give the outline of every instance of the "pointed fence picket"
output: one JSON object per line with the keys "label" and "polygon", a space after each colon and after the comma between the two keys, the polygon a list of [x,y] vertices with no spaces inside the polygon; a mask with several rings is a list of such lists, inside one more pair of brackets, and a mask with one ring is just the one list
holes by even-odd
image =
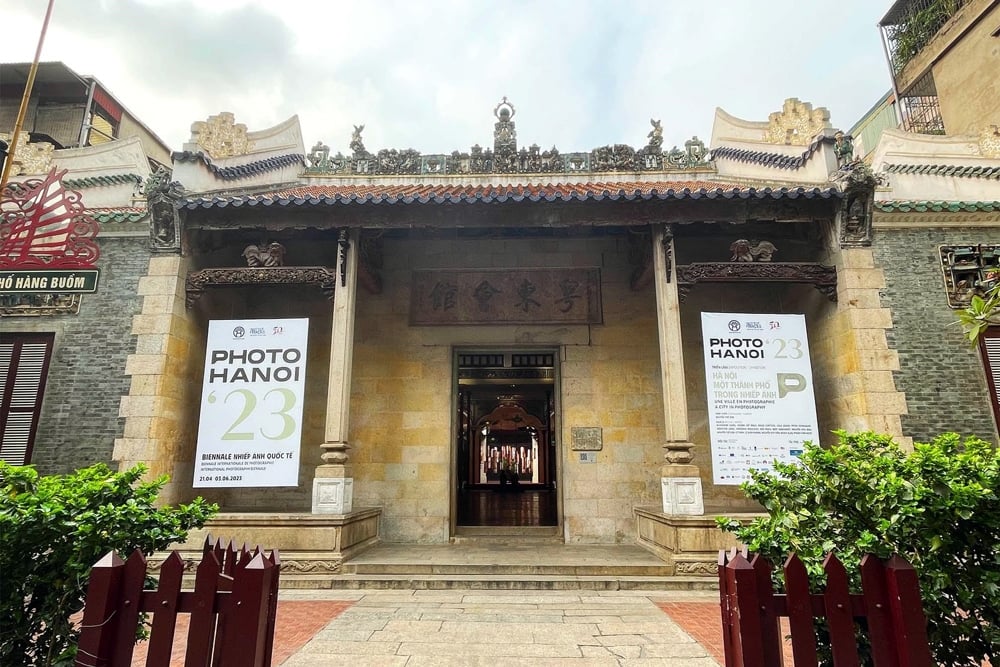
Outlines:
{"label": "pointed fence picket", "polygon": [[131,667],[137,628],[141,614],[151,614],[152,618],[146,662],[146,667],[169,667],[178,614],[190,614],[184,667],[270,667],[277,605],[280,559],[277,550],[266,556],[258,547],[251,550],[245,545],[238,549],[231,543],[215,542],[209,536],[196,569],[194,591],[181,591],[186,564],[175,551],[161,565],[157,589],[144,590],[148,564],[140,551],[135,551],[124,561],[115,553],[109,553],[94,565],[89,582],[76,661],[76,667]]}
{"label": "pointed fence picket", "polygon": [[833,553],[824,558],[825,585],[821,592],[811,592],[806,567],[796,554],[790,555],[783,565],[785,594],[776,594],[772,581],[773,566],[761,556],[735,550],[719,552],[718,571],[726,667],[774,667],[782,665],[780,618],[787,616],[794,667],[819,667],[814,619],[822,619],[828,628],[834,667],[860,667],[856,634],[864,626],[872,647],[872,657],[875,667],[931,667],[933,663],[926,634],[926,625],[916,573],[906,561],[897,555],[885,562],[867,554],[860,563],[862,593],[850,593],[847,571]]}

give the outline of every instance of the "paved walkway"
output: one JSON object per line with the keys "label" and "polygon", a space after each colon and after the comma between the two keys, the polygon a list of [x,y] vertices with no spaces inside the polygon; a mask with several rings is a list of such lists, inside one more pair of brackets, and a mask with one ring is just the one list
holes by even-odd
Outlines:
{"label": "paved walkway", "polygon": [[[650,666],[717,667],[721,656],[717,592],[597,591],[345,590],[309,591],[281,591],[274,664],[289,667],[338,666],[420,667],[477,666],[501,667],[525,665],[588,667]],[[296,616],[316,627],[326,618],[332,619],[308,639],[282,628],[282,617]],[[331,602],[347,603],[330,607]]]}

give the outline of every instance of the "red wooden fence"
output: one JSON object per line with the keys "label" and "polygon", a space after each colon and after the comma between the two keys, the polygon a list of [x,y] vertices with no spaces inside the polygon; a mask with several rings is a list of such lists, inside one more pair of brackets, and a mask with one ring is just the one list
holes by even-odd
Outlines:
{"label": "red wooden fence", "polygon": [[884,563],[873,555],[865,555],[860,564],[863,593],[850,593],[846,569],[832,553],[823,562],[827,585],[822,593],[811,593],[806,568],[797,555],[791,554],[783,565],[786,594],[775,594],[772,582],[772,565],[760,556],[735,551],[720,551],[718,567],[726,667],[779,667],[783,664],[779,617],[788,617],[794,667],[818,667],[814,618],[824,618],[829,632],[834,666],[839,667],[859,667],[855,619],[865,619],[875,667],[933,667],[926,632],[926,623],[915,571],[902,557],[894,556]]}
{"label": "red wooden fence", "polygon": [[135,551],[124,561],[112,551],[94,565],[89,582],[76,661],[76,667],[129,667],[132,662],[137,627],[142,613],[152,614],[146,667],[169,667],[178,614],[190,614],[184,667],[270,667],[277,602],[280,558],[276,549],[267,556],[257,548],[251,551],[245,545],[240,549],[207,539],[201,561],[197,566],[193,591],[181,591],[185,563],[177,552],[172,552],[160,567],[158,587],[154,590],[144,590],[148,564],[140,551]]}

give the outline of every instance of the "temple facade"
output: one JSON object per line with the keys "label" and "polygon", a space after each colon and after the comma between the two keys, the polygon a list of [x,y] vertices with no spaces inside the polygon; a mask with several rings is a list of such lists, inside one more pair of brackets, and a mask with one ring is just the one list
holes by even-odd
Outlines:
{"label": "temple facade", "polygon": [[[77,311],[30,317],[5,311],[4,332],[55,330],[51,382],[84,382],[58,365],[80,347],[101,348],[96,322],[89,342],[71,343],[67,333],[85,312],[128,326],[115,384],[97,392],[114,399],[117,418],[105,419],[101,452],[81,449],[88,434],[45,431],[60,408],[46,392],[32,461],[55,468],[53,462],[147,464],[152,475],[169,475],[166,503],[203,495],[223,508],[212,529],[278,547],[304,572],[336,571],[343,559],[376,541],[438,543],[482,534],[545,535],[569,543],[639,543],[663,556],[680,573],[711,573],[724,536],[714,528],[714,516],[755,511],[738,488],[739,470],[796,452],[768,449],[774,441],[833,440],[835,429],[880,431],[907,443],[950,429],[997,439],[989,382],[980,353],[964,344],[952,310],[993,274],[960,275],[968,246],[981,263],[996,260],[996,212],[984,204],[915,221],[909,199],[940,177],[958,185],[991,183],[908,167],[907,136],[887,134],[871,166],[855,158],[851,139],[832,127],[827,110],[791,98],[765,121],[747,121],[717,110],[711,139],[668,148],[657,120],[640,146],[618,144],[575,153],[523,144],[517,133],[531,127],[505,97],[484,121],[487,146],[437,154],[366,148],[361,124],[341,149],[305,144],[296,117],[267,130],[250,131],[227,112],[197,123],[169,171],[143,175],[143,188],[133,190],[133,247],[106,267],[111,276],[131,265],[120,309],[87,295]],[[929,383],[926,363],[962,381],[960,392],[943,379]],[[747,416],[775,409],[770,421]],[[968,194],[983,203],[988,191]]]}

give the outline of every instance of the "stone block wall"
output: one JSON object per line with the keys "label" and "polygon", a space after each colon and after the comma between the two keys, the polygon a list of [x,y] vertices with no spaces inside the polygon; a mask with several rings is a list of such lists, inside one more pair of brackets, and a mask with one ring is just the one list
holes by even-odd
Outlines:
{"label": "stone block wall", "polygon": [[[379,296],[360,295],[357,307],[349,440],[355,479],[354,506],[382,505],[382,537],[388,541],[444,542],[449,538],[453,473],[453,356],[455,348],[468,347],[561,349],[561,383],[558,398],[559,486],[567,541],[591,542],[627,540],[634,533],[633,505],[658,503],[663,434],[653,287],[634,293],[628,289],[627,245],[624,239],[429,241],[385,241],[384,292]],[[598,266],[602,269],[604,324],[592,326],[510,326],[410,327],[409,322],[411,272],[423,268],[501,268],[513,266],[528,267]],[[593,464],[583,464],[569,451],[570,429],[575,426],[602,426],[604,447]]]}
{"label": "stone block wall", "polygon": [[149,258],[145,274],[138,282],[138,294],[142,299],[141,311],[132,317],[130,332],[135,338],[135,353],[128,356],[124,371],[131,380],[127,394],[120,399],[119,413],[125,422],[124,435],[115,441],[114,458],[123,469],[142,461],[148,466],[150,478],[169,474],[170,480],[159,497],[164,503],[171,503],[189,499],[193,466],[192,432],[197,429],[196,408],[192,411],[193,394],[200,385],[194,370],[198,365],[198,354],[204,352],[204,335],[184,308],[184,279],[187,261],[178,255],[160,255]]}
{"label": "stone block wall", "polygon": [[970,347],[956,322],[955,311],[948,307],[938,246],[984,243],[1000,243],[1000,227],[950,227],[931,228],[914,225],[902,226],[895,224],[891,227],[877,227],[872,248],[874,259],[884,271],[886,284],[882,294],[882,304],[891,310],[894,327],[887,335],[888,344],[899,356],[899,370],[894,373],[896,384],[906,395],[908,414],[902,417],[902,430],[916,441],[926,441],[943,432],[954,431],[996,441],[996,429],[989,401],[984,369],[978,351]]}
{"label": "stone block wall", "polygon": [[41,416],[31,460],[42,474],[60,474],[101,461],[111,465],[113,442],[121,435],[124,424],[118,413],[118,406],[122,396],[128,392],[128,379],[124,373],[127,357],[135,350],[135,341],[131,333],[132,316],[140,310],[141,301],[136,291],[139,278],[144,274],[149,256],[147,236],[144,232],[137,236],[98,236],[101,255],[98,265],[101,271],[98,292],[83,296],[78,314],[31,317],[4,317],[2,323],[3,332],[55,332],[54,347],[44,394]]}

